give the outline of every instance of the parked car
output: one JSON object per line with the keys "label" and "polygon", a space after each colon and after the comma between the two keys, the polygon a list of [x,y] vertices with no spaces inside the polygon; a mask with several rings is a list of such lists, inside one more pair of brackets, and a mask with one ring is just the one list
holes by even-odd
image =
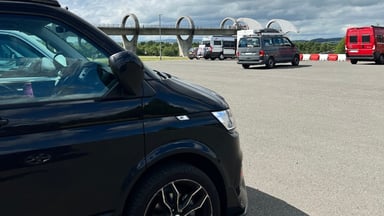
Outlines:
{"label": "parked car", "polygon": [[237,63],[242,65],[242,67],[246,69],[253,65],[260,65],[264,64],[268,68],[273,68],[276,63],[290,63],[294,66],[299,65],[300,57],[299,51],[295,45],[288,38],[278,31],[274,29],[264,29],[260,30],[242,30],[238,31],[238,39],[239,37],[238,46],[238,61]]}
{"label": "parked car", "polygon": [[[2,77],[2,81],[0,84],[0,93],[5,90],[9,93],[10,92],[19,95],[24,95],[23,87],[25,83],[23,80],[34,80],[35,95],[49,95],[52,88],[50,88],[55,83],[57,76],[57,71],[55,71],[55,64],[64,64],[56,54],[49,50],[46,46],[42,44],[40,39],[34,36],[26,34],[26,33],[14,30],[0,30],[0,80]],[[5,86],[6,79],[7,81]]]}
{"label": "parked car", "polygon": [[194,58],[199,59],[200,59],[200,56],[198,56],[198,47],[193,47],[189,49],[188,54],[188,58],[191,60],[196,59]]}
{"label": "parked car", "polygon": [[[1,60],[16,60],[10,65],[0,65],[0,215],[219,215],[241,215],[247,212],[247,196],[242,169],[242,153],[237,132],[230,108],[224,99],[215,92],[179,79],[167,73],[150,69],[133,53],[125,50],[104,33],[64,8],[56,0],[32,0],[0,1],[0,32],[15,32],[19,36],[23,35],[24,39],[9,37],[4,41],[10,43],[12,39],[18,46],[4,46],[5,53]],[[19,59],[32,58],[37,62],[24,62]]]}
{"label": "parked car", "polygon": [[33,37],[26,34],[22,32],[11,30],[0,30],[0,67],[4,70],[7,66],[7,69],[15,68],[20,66],[23,62],[28,62],[27,59],[41,59],[42,57],[46,57],[53,60],[55,54],[50,51]]}

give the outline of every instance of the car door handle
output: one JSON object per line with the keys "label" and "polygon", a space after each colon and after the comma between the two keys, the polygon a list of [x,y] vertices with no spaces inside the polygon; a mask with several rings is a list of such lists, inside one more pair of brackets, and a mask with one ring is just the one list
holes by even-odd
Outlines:
{"label": "car door handle", "polygon": [[4,119],[0,118],[0,127],[3,126],[7,125],[9,122],[9,120],[8,119]]}

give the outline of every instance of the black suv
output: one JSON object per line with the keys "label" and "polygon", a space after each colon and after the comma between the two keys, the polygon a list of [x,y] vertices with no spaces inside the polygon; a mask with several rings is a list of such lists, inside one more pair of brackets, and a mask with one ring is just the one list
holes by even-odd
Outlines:
{"label": "black suv", "polygon": [[239,138],[228,105],[222,97],[207,89],[181,80],[166,73],[153,70],[145,66],[135,54],[125,50],[102,32],[60,6],[57,1],[42,0],[20,1],[0,1],[0,82],[0,215],[203,215],[245,215],[247,204],[246,189],[242,173],[242,154],[239,143]]}

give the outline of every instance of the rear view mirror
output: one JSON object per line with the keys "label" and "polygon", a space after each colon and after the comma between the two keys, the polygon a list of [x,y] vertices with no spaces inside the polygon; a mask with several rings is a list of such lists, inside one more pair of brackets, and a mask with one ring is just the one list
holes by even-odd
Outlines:
{"label": "rear view mirror", "polygon": [[144,66],[140,59],[133,53],[129,51],[122,51],[112,55],[109,59],[109,64],[113,72],[122,86],[128,93],[133,94],[137,96],[142,96],[142,89],[144,77]]}
{"label": "rear view mirror", "polygon": [[67,65],[66,57],[62,54],[56,54],[54,57],[54,61],[60,65],[62,67],[66,67]]}

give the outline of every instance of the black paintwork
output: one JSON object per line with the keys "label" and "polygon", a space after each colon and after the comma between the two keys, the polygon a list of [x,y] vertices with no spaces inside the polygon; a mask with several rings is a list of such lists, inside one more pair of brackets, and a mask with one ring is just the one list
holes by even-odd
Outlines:
{"label": "black paintwork", "polygon": [[[244,213],[247,202],[245,188],[241,174],[242,156],[237,131],[227,131],[212,115],[211,111],[225,110],[229,107],[222,97],[207,89],[188,83],[170,75],[144,68],[143,96],[116,97],[113,93],[101,99],[38,103],[11,105],[0,102],[0,215],[93,215],[113,213],[118,214],[122,213],[126,199],[142,175],[155,165],[171,160],[188,162],[202,169],[213,179],[217,187],[228,215]],[[0,1],[0,14],[25,14],[51,17],[59,20],[80,31],[110,55],[124,50],[106,35],[71,13],[62,8],[40,4]],[[181,121],[175,117],[184,115],[189,117],[189,121]]]}

